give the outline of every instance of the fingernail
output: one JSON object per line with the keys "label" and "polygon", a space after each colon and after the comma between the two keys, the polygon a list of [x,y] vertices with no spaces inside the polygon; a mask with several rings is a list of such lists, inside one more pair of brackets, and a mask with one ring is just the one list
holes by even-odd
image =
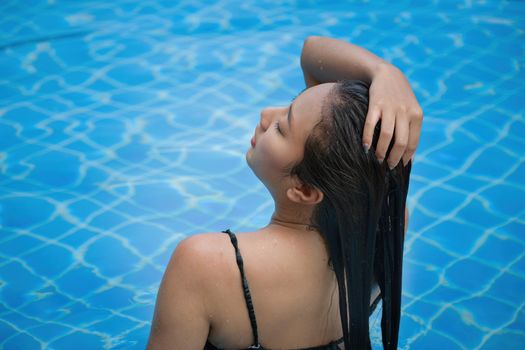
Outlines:
{"label": "fingernail", "polygon": [[389,165],[391,164],[388,165],[390,170],[394,169],[395,167],[395,165]]}
{"label": "fingernail", "polygon": [[363,147],[365,151],[365,154],[368,154],[369,148],[370,146],[369,145],[365,143],[364,145],[363,143]]}
{"label": "fingernail", "polygon": [[382,164],[384,160],[385,159],[382,158],[378,159],[379,163]]}

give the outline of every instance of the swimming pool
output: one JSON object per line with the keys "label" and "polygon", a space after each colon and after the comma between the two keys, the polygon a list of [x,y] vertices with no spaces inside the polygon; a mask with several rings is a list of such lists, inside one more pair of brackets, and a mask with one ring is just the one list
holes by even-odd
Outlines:
{"label": "swimming pool", "polygon": [[[413,168],[408,202],[411,214],[406,238],[400,349],[525,349],[525,126],[523,97],[525,92],[525,3],[516,2],[436,1],[432,4],[389,2],[254,1],[180,2],[157,1],[49,1],[2,1],[0,11],[0,349],[144,349],[147,340],[157,289],[171,252],[180,240],[195,233],[221,230],[246,231],[265,226],[273,210],[273,200],[245,164],[245,157],[261,107],[287,103],[304,85],[298,59],[303,39],[311,34],[332,36],[352,41],[395,63],[406,73],[426,114]],[[373,348],[380,349],[380,323],[376,315],[371,318]]]}

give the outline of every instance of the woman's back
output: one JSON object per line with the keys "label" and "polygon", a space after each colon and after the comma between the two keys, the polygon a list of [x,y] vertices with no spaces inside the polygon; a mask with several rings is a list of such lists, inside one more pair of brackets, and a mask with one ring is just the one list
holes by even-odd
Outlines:
{"label": "woman's back", "polygon": [[[329,343],[340,338],[342,334],[338,303],[338,295],[335,276],[328,266],[328,255],[320,234],[314,231],[289,229],[274,225],[270,225],[256,232],[236,234],[241,255],[244,262],[244,271],[249,287],[256,317],[259,341],[267,349],[292,349],[312,347]],[[213,286],[206,294],[209,301],[211,317],[211,328],[208,341],[219,348],[248,348],[254,341],[234,248],[228,235],[223,233],[202,234],[202,239],[209,240],[211,254],[218,254],[217,273]]]}

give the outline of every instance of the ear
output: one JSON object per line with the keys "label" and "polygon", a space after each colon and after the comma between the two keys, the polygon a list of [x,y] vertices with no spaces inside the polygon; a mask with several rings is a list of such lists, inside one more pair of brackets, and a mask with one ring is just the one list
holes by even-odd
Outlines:
{"label": "ear", "polygon": [[287,196],[291,201],[302,204],[316,204],[322,201],[324,197],[324,195],[320,190],[313,186],[307,185],[303,183],[296,180],[293,186],[289,188],[286,192]]}

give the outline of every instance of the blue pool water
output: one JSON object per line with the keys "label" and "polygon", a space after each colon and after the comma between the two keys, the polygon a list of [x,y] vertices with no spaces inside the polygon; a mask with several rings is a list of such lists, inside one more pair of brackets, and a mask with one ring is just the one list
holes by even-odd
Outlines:
{"label": "blue pool water", "polygon": [[[332,36],[360,44],[399,66],[407,75],[426,114],[414,163],[408,203],[411,213],[406,241],[400,349],[525,349],[525,3],[517,1],[349,2],[285,1],[228,1],[210,2],[178,1],[12,1],[0,3],[0,349],[145,349],[157,290],[169,256],[180,240],[195,233],[224,230],[247,231],[266,225],[273,210],[272,199],[244,162],[261,107],[288,103],[304,86],[298,59],[304,37],[314,34]],[[375,350],[381,347],[377,313],[371,317],[371,335]]]}

